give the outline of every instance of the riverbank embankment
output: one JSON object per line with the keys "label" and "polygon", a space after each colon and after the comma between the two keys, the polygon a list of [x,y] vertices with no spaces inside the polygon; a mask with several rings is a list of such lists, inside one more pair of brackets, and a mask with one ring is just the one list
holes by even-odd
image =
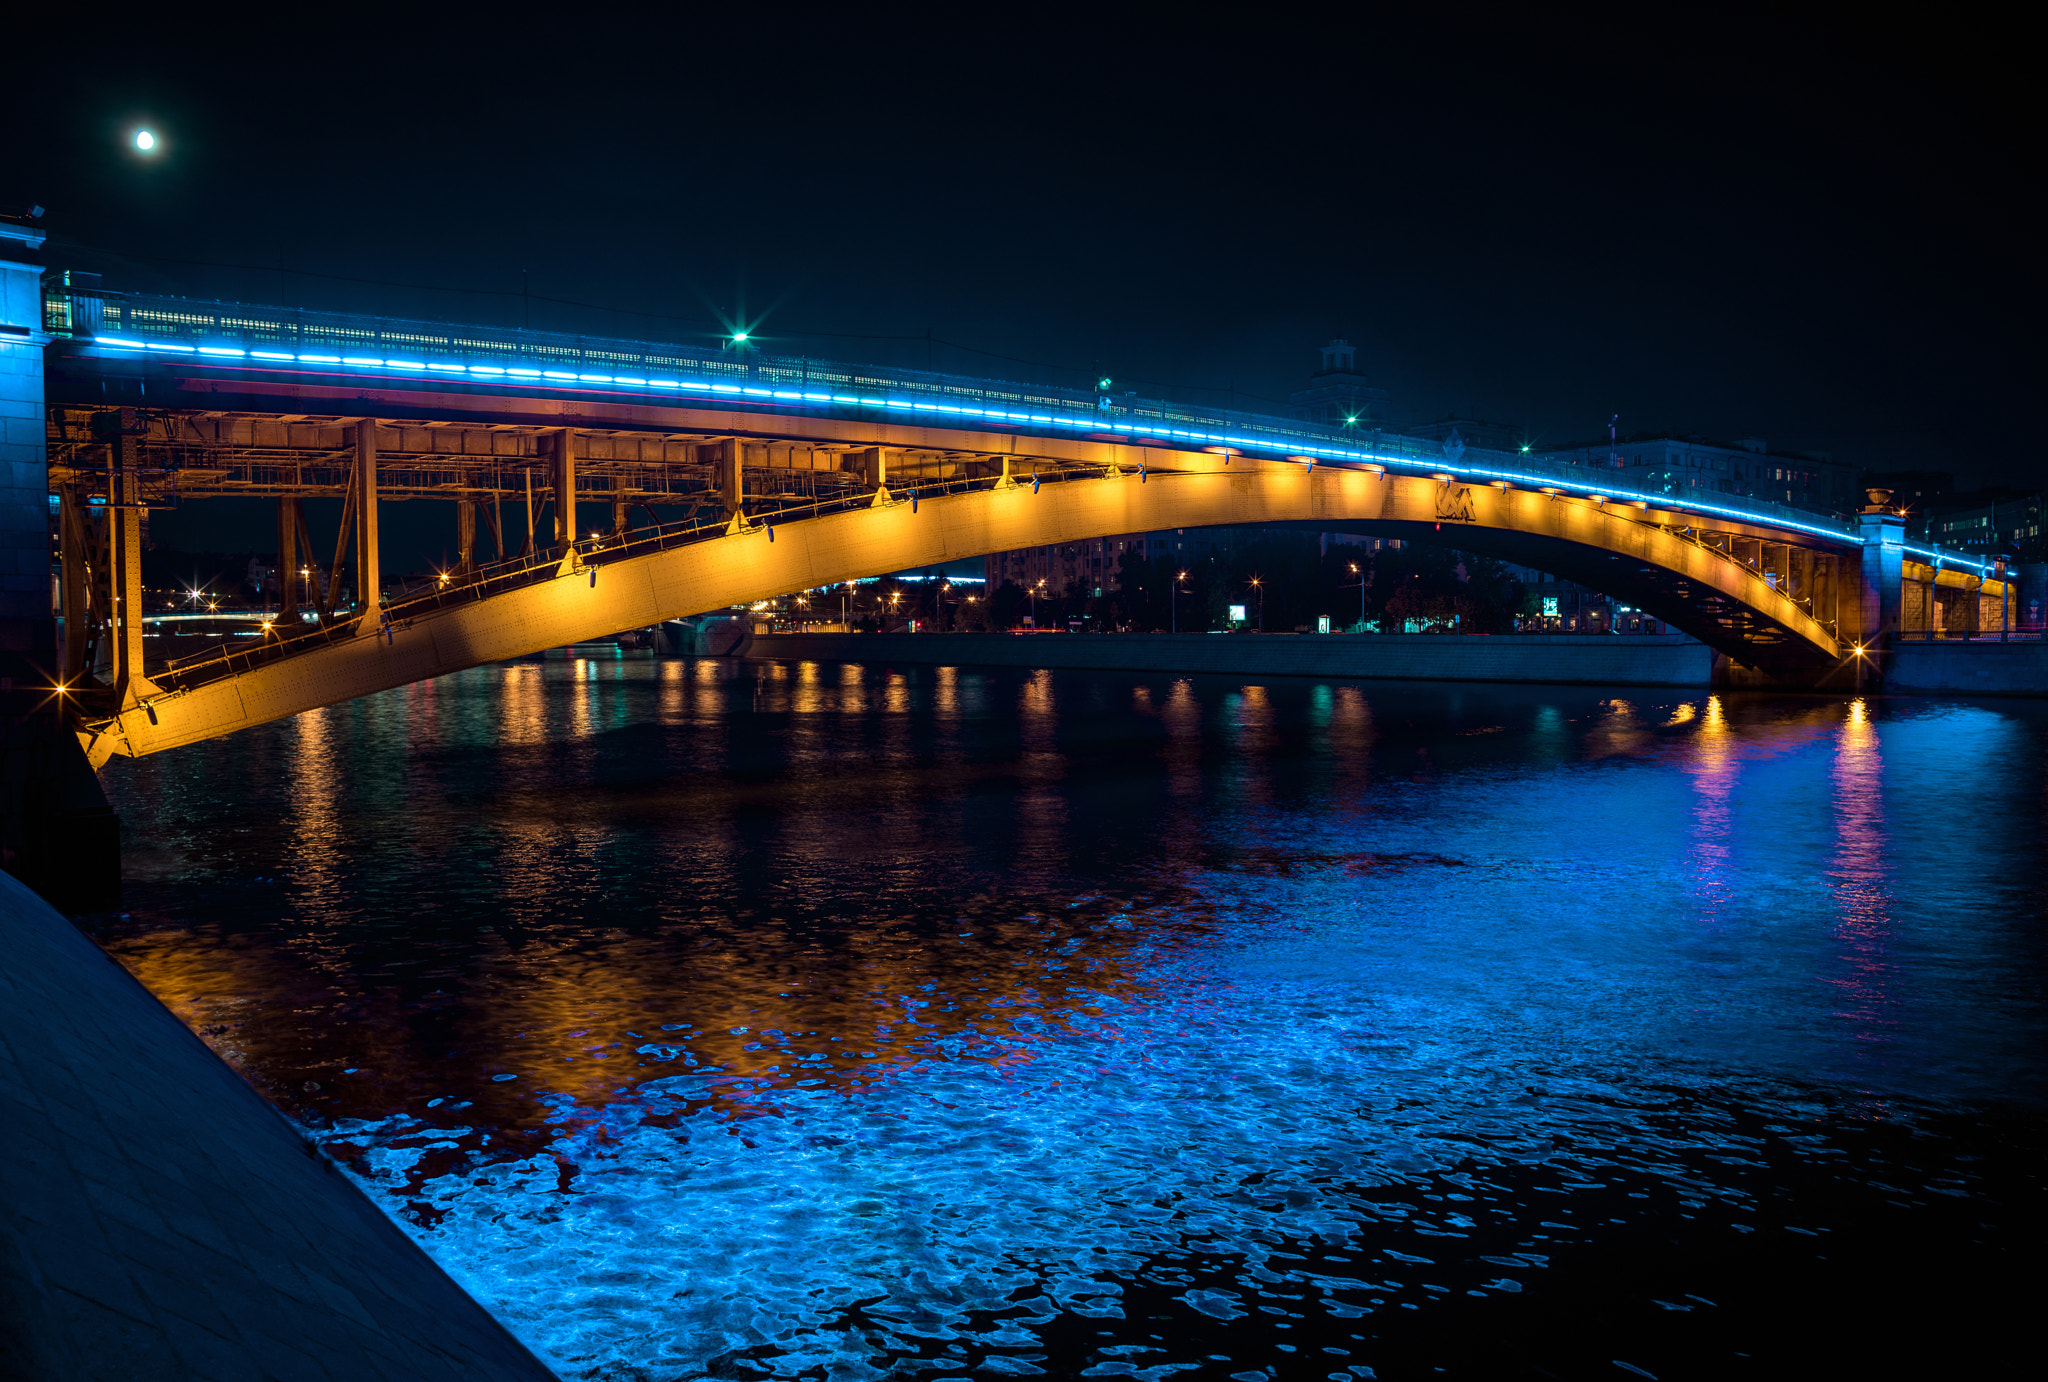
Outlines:
{"label": "riverbank embankment", "polygon": [[276,1110],[89,938],[13,878],[0,874],[0,1127],[0,1377],[38,1379],[273,1379],[284,1382],[378,1379],[552,1382],[553,1374],[444,1272]]}
{"label": "riverbank embankment", "polygon": [[1989,638],[1930,642],[1903,640],[1886,651],[1884,690],[1902,693],[2048,697],[2048,642],[2037,637],[2000,643]]}
{"label": "riverbank embankment", "polygon": [[733,649],[734,654],[759,658],[894,662],[1081,669],[1446,681],[1705,687],[1710,683],[1714,656],[1708,647],[1685,635],[1507,635],[1485,636],[1374,634],[1283,635],[923,633],[919,634],[754,633]]}

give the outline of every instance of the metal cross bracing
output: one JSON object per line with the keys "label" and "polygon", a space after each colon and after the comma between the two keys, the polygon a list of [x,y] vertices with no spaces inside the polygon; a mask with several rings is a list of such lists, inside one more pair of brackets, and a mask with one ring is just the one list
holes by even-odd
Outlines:
{"label": "metal cross bracing", "polygon": [[[48,428],[51,485],[95,484],[112,462],[102,417],[126,420],[130,460],[161,480],[159,508],[206,496],[343,497],[355,459],[353,430],[359,417],[271,415],[162,409],[93,410],[51,407]],[[578,503],[686,504],[718,491],[723,448],[739,445],[751,500],[798,495],[809,501],[868,486],[875,465],[871,447],[729,433],[573,428]],[[550,446],[561,427],[445,421],[384,421],[380,424],[379,491],[387,498],[468,498],[523,499],[528,484],[558,461]],[[886,467],[891,478],[918,482],[1001,472],[1001,457],[948,448],[891,448]],[[1047,457],[1042,468],[1058,469],[1060,461]]]}
{"label": "metal cross bracing", "polygon": [[[223,647],[151,663],[146,677],[166,691],[246,670],[329,642],[370,613],[381,619],[496,593],[555,574],[563,563],[664,549],[742,526],[894,502],[891,485],[909,502],[981,480],[1000,484],[1020,458],[949,447],[880,447],[692,430],[560,428],[435,419],[387,421],[328,415],[54,406],[47,413],[50,478],[63,517],[56,535],[66,652],[59,678],[86,708],[111,697],[122,622],[123,574],[106,556],[114,507],[169,507],[210,497],[270,497],[279,503],[278,603],[261,644]],[[375,504],[400,498],[454,501],[460,554],[450,569],[414,586],[387,587],[364,544],[363,512],[372,513],[369,547],[374,550]],[[315,549],[301,504],[320,497],[344,501],[332,556]],[[1049,456],[1028,462],[1039,483],[1102,468]],[[576,510],[609,506],[610,519],[592,529],[563,516],[569,492]],[[363,507],[365,426],[374,437],[367,464],[374,501]],[[140,506],[136,479],[144,475],[157,483]],[[346,583],[357,588],[352,606],[340,597]]]}

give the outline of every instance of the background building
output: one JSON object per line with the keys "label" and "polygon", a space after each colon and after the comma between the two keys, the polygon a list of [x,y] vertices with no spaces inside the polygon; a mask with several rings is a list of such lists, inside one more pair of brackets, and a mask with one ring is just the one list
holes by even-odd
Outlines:
{"label": "background building", "polygon": [[1389,396],[1386,390],[1374,387],[1355,369],[1355,347],[1342,338],[1330,341],[1321,348],[1322,367],[1311,376],[1311,387],[1290,394],[1290,402],[1300,420],[1333,426],[1376,427],[1385,426]]}
{"label": "background building", "polygon": [[1824,453],[1807,454],[1771,452],[1762,439],[1743,439],[1731,445],[1712,444],[1699,437],[1641,436],[1546,450],[1543,457],[1572,464],[1614,468],[1623,472],[1622,484],[1637,492],[1672,496],[1722,494],[1783,503],[1827,512],[1850,513],[1862,506],[1863,475],[1858,468],[1836,461]]}
{"label": "background building", "polygon": [[1930,541],[1959,550],[1988,555],[2010,547],[2021,561],[2031,563],[2043,561],[2048,549],[2043,540],[2044,491],[1994,490],[1955,496],[1932,508],[1926,516],[1926,535]]}

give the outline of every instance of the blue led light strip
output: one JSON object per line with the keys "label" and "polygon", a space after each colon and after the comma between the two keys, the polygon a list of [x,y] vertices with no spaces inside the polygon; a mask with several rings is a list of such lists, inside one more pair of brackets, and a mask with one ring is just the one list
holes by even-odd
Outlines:
{"label": "blue led light strip", "polygon": [[1916,547],[1909,544],[1902,544],[1902,550],[1927,559],[1937,566],[1945,565],[1973,568],[1981,578],[1988,578],[1996,569],[1993,563],[1971,558],[1965,554]]}
{"label": "blue led light strip", "polygon": [[[1306,436],[1260,437],[1113,421],[1092,413],[1076,415],[797,389],[781,389],[700,379],[620,376],[516,366],[492,366],[391,358],[284,352],[94,336],[96,345],[190,356],[198,364],[247,360],[273,364],[317,365],[399,372],[427,377],[460,375],[496,383],[555,389],[565,385],[592,385],[641,389],[677,395],[696,393],[788,404],[826,404],[982,418],[987,420],[1184,441],[1195,444],[1311,456],[1319,460],[1398,467],[1428,474],[1447,469],[1444,461],[1311,443]],[[1466,467],[1462,474],[1533,488],[1569,489],[1630,503],[1639,502],[1678,512],[1698,512],[1770,527],[1788,528],[1851,545],[1865,545],[1863,536],[1843,529],[1699,502],[1674,503],[1670,497],[1608,488],[1579,479]],[[1989,566],[1962,555],[1907,548],[1928,558],[1985,572]]]}

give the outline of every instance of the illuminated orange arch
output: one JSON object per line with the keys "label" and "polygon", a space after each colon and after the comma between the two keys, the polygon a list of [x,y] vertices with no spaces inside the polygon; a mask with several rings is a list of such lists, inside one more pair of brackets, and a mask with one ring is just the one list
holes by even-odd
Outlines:
{"label": "illuminated orange arch", "polygon": [[397,618],[386,637],[369,631],[236,675],[153,698],[85,731],[95,764],[115,754],[144,755],[441,674],[674,618],[845,581],[1011,550],[1134,532],[1273,524],[1439,542],[1522,561],[1624,598],[1736,656],[1756,652],[1754,640],[1731,646],[1727,623],[1701,611],[1737,609],[1780,660],[1818,670],[1839,663],[1843,650],[1829,630],[1753,570],[1673,528],[1684,518],[1539,492],[1470,486],[1435,479],[1279,463],[1244,463],[1228,469],[1113,474],[1046,485],[993,487],[794,521],[637,556],[625,555],[479,601]]}

